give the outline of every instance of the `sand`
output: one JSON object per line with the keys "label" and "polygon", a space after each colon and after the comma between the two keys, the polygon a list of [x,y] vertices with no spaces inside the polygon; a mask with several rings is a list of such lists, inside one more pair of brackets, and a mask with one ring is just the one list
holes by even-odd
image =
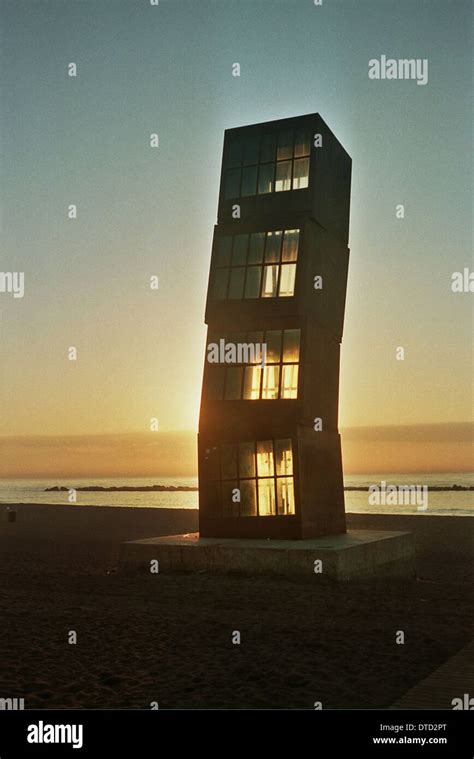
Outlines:
{"label": "sand", "polygon": [[[418,579],[413,581],[371,582],[318,586],[312,581],[249,576],[190,575],[123,576],[115,572],[120,541],[197,530],[197,511],[188,510],[18,505],[16,523],[8,524],[4,507],[0,507],[0,697],[24,697],[26,708],[150,708],[151,701],[163,708],[313,708],[316,700],[326,708],[386,708],[468,642],[472,631],[473,582],[472,553],[474,520],[467,517],[348,515],[348,528],[411,530],[416,535]],[[232,632],[241,631],[241,645],[232,645]],[[396,645],[397,630],[405,632],[405,645]],[[68,644],[69,631],[77,632],[77,644]],[[474,684],[466,682],[466,692],[472,692]]]}

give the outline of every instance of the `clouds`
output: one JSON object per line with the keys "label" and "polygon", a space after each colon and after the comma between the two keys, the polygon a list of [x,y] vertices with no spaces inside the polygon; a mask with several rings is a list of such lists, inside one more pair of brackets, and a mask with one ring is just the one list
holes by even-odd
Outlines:
{"label": "clouds", "polygon": [[[163,477],[197,476],[197,440],[194,431],[166,432],[141,433],[98,435],[0,437],[0,478],[41,477],[82,477],[86,478],[150,476]],[[472,471],[472,442],[474,434],[473,424],[434,424],[414,426],[360,427],[342,429],[341,434],[346,474]]]}

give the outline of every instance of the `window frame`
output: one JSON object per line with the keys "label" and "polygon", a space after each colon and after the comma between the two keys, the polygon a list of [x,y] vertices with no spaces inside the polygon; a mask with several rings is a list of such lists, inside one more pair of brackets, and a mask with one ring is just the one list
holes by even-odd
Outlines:
{"label": "window frame", "polygon": [[[262,133],[252,132],[248,134],[244,133],[230,138],[225,150],[223,162],[221,196],[226,201],[263,195],[269,195],[278,192],[294,192],[306,189],[310,187],[312,146],[312,125],[290,125]],[[307,184],[303,187],[294,187],[295,179],[295,161],[308,160]],[[290,161],[289,186],[277,189],[277,181],[278,165]],[[256,175],[255,192],[243,194],[244,174],[250,170],[254,168]],[[279,156],[280,142],[282,136],[291,134],[291,153]],[[272,166],[270,186],[269,191],[260,191],[261,173],[265,175]],[[229,178],[234,176],[237,181],[237,171],[241,171],[238,177],[238,195],[230,194],[228,190]],[[273,142],[273,154],[262,155],[265,143]],[[246,158],[249,148],[257,146],[250,159]],[[299,134],[307,138],[306,142],[298,143],[297,138]],[[308,152],[301,152],[301,146],[306,144]],[[231,156],[237,145],[238,156]]]}
{"label": "window frame", "polygon": [[[299,513],[299,506],[297,498],[297,448],[295,439],[288,437],[272,437],[262,440],[224,442],[212,448],[216,451],[217,460],[211,464],[218,477],[214,476],[206,478],[206,484],[217,485],[217,490],[219,502],[219,516],[224,519],[247,519],[251,518],[266,519],[270,517],[295,519]],[[255,513],[242,513],[242,500],[235,503],[228,496],[235,487],[242,493],[242,483],[249,483],[255,497]],[[266,443],[271,443],[273,470],[272,474],[266,475],[259,475],[258,468],[258,446]],[[278,446],[289,441],[290,445],[292,467],[290,475],[286,472],[278,475],[277,456]],[[272,482],[273,497],[275,506],[275,512],[260,513],[260,489],[259,485]],[[292,495],[293,511],[289,513],[281,511],[281,505],[279,495],[279,482],[287,484],[290,479],[292,486]],[[253,474],[245,476],[241,475],[241,449],[251,446],[253,460],[251,469]],[[229,457],[235,462],[235,471],[224,473],[224,453],[225,449],[233,449],[233,455]]]}
{"label": "window frame", "polygon": [[[210,364],[206,359],[205,393],[206,401],[242,402],[297,401],[301,398],[301,378],[302,374],[300,370],[302,349],[302,326],[262,330],[262,341],[254,341],[266,343],[267,333],[280,332],[280,353],[278,361],[266,361],[264,366],[258,363],[216,363]],[[248,343],[254,342],[250,336],[254,334],[254,330],[243,333],[230,333],[226,335],[209,335],[206,344],[206,355],[209,344],[224,339],[226,343],[231,342],[235,343],[239,342]],[[293,331],[299,331],[298,360],[284,360],[285,333]],[[277,367],[278,385],[276,397],[264,397],[265,380],[269,373],[265,371],[270,367]],[[297,376],[295,396],[283,396],[284,385],[285,367],[296,367]],[[258,391],[258,396],[254,398],[244,397],[247,376],[251,377],[251,369],[259,370]],[[241,369],[240,384],[240,397],[227,397],[228,388],[231,384],[230,375],[238,373],[231,370]],[[220,386],[222,390],[221,397],[212,397],[211,391]],[[219,386],[216,375],[224,369],[224,377]]]}
{"label": "window frame", "polygon": [[[231,234],[220,234],[215,236],[214,241],[210,275],[209,298],[212,302],[274,300],[281,298],[297,297],[298,283],[298,264],[301,259],[301,253],[304,240],[302,227],[288,227],[288,228],[264,230],[253,230]],[[280,294],[283,266],[295,265],[293,290],[291,294]],[[298,242],[296,252],[296,258],[288,260],[287,258],[283,259],[285,235],[298,231]],[[275,295],[264,295],[264,289],[266,273],[265,269],[270,266],[278,266]],[[279,249],[278,260],[274,262],[267,261],[267,246],[270,235],[281,234]],[[260,262],[249,262],[251,251],[253,235],[264,235],[263,246]],[[258,268],[260,281],[258,295],[246,295],[250,268]],[[232,272],[239,268],[244,268],[244,274],[241,295],[230,297],[231,286],[233,286]],[[237,238],[247,236],[245,263],[238,262],[234,263],[234,246]],[[227,238],[231,240],[228,261],[224,264],[222,250],[229,244],[220,242]],[[219,278],[226,283],[222,290],[226,294],[222,297],[215,297]]]}

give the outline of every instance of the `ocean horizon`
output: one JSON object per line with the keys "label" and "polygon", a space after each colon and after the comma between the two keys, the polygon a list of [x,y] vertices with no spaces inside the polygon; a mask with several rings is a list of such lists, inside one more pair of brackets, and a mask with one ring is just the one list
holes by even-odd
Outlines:
{"label": "ocean horizon", "polygon": [[[456,473],[448,472],[432,474],[397,474],[393,473],[350,475],[344,477],[346,512],[365,513],[409,514],[426,513],[432,515],[474,516],[474,491],[453,489],[453,487],[468,488],[474,485],[474,473]],[[0,504],[33,504],[72,505],[67,490],[50,492],[47,488],[82,488],[90,486],[135,488],[156,486],[175,487],[198,487],[198,477],[160,477],[44,478],[0,479]],[[76,491],[76,493],[75,505],[144,508],[198,508],[198,491]],[[368,488],[383,483],[387,485],[427,487],[427,510],[420,511],[416,504],[390,505],[370,505],[368,490],[351,490],[346,488]]]}

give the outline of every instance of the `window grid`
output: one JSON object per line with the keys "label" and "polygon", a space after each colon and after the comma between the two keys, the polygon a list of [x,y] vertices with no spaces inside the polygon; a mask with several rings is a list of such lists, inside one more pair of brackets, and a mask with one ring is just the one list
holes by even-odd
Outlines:
{"label": "window grid", "polygon": [[[241,335],[229,335],[224,338],[226,343],[252,342],[279,345],[277,359],[267,354],[265,364],[254,363],[209,366],[206,385],[208,400],[293,400],[298,398],[299,359],[301,329],[288,329],[286,330],[270,330],[258,333],[252,332]],[[209,338],[208,343],[217,342],[219,338]]]}
{"label": "window grid", "polygon": [[226,168],[224,180],[224,191],[226,199],[266,194],[308,188],[309,179],[310,132],[306,129],[287,130],[278,134],[271,134],[250,137],[244,142],[238,140],[227,147],[225,160]]}
{"label": "window grid", "polygon": [[[293,297],[296,278],[296,266],[299,249],[300,229],[285,229],[234,235],[219,236],[216,241],[217,250],[214,263],[211,293],[214,300],[233,300],[284,297]],[[272,276],[271,268],[276,274],[276,279],[270,289],[266,289],[268,278]],[[279,244],[274,250],[275,260],[270,260],[269,253],[276,238]]]}
{"label": "window grid", "polygon": [[[222,516],[227,517],[272,516],[295,515],[293,455],[291,438],[282,440],[272,440],[233,444],[219,447],[220,499]],[[229,471],[225,471],[224,462],[224,451],[229,452],[234,451],[235,467],[234,476],[229,476]],[[252,461],[250,465],[251,475],[248,474],[249,466],[248,456],[244,469],[242,465],[242,451],[251,448]],[[247,496],[253,492],[255,500],[255,511],[252,507],[252,495],[248,501],[242,498],[242,490]],[[268,458],[267,468],[273,473],[263,474],[265,463],[263,457],[266,449]],[[240,501],[234,502],[232,498],[232,491],[237,488],[240,492]],[[280,456],[284,465],[279,464]]]}

